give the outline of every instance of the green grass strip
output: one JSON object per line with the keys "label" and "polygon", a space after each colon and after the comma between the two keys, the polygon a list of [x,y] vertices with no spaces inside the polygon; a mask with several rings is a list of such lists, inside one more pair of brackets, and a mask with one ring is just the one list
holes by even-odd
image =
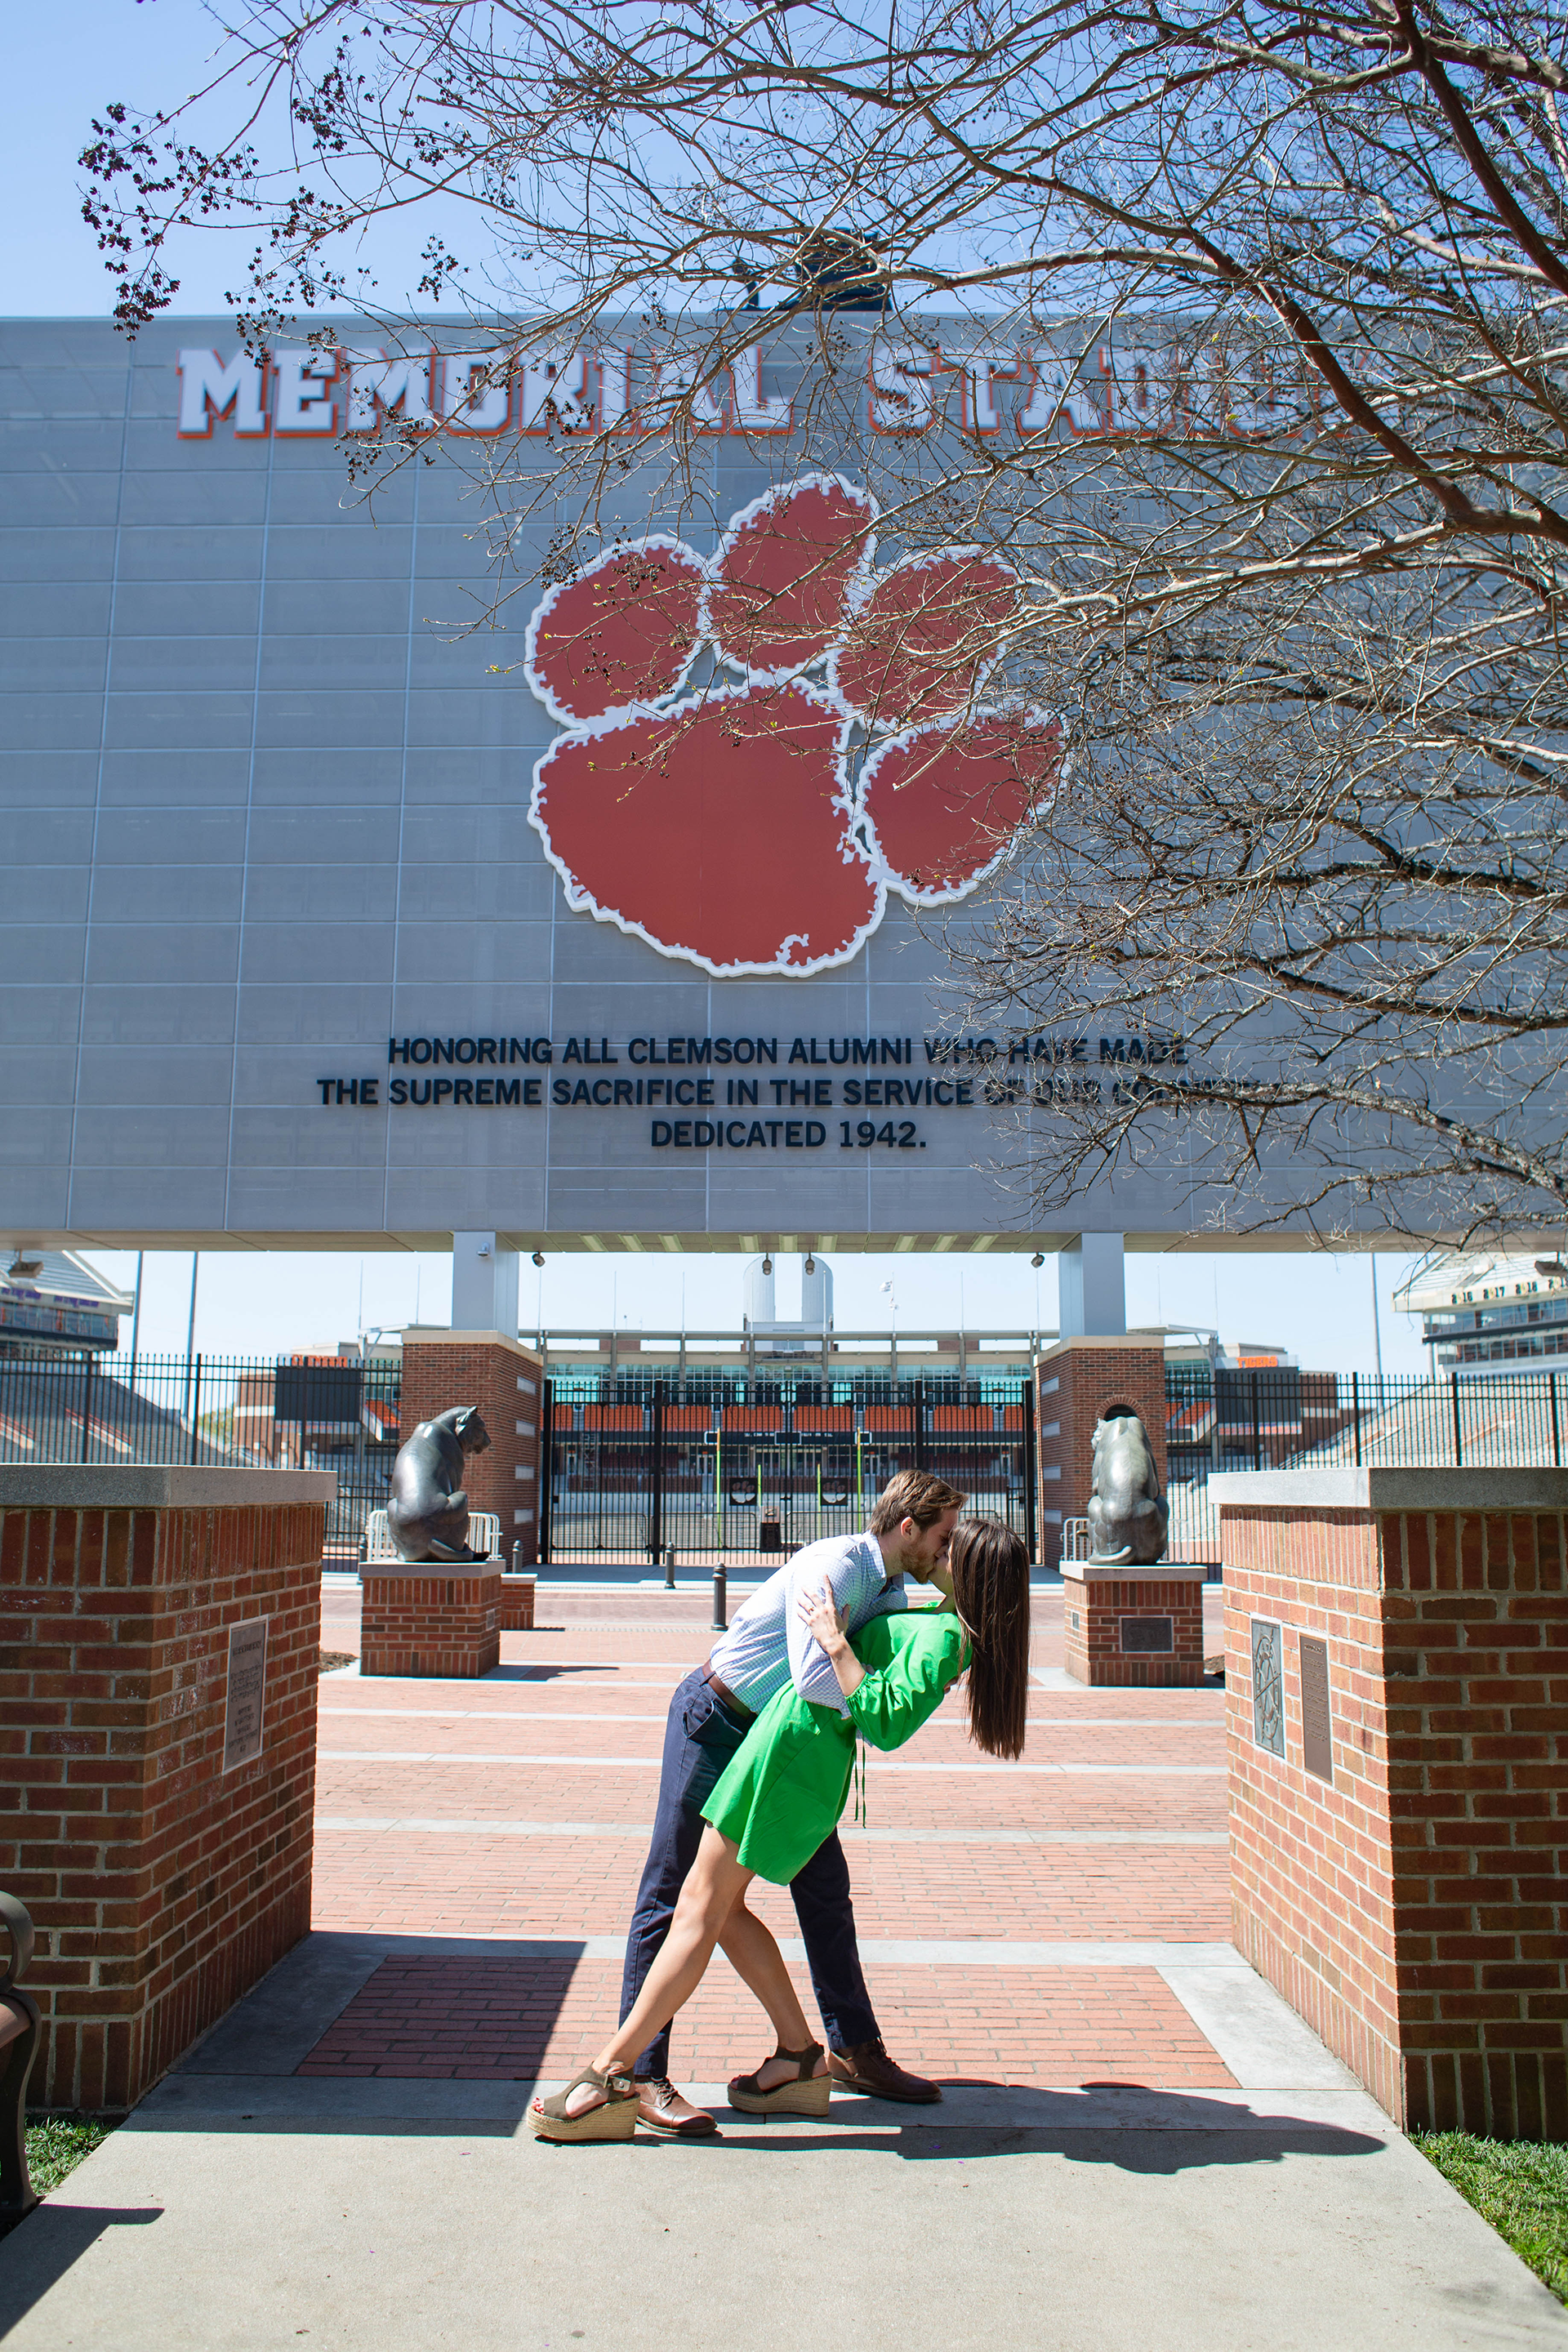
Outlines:
{"label": "green grass strip", "polygon": [[1413,2135],[1416,2147],[1564,2304],[1568,2305],[1568,2147],[1552,2144],[1495,2141],[1459,2132]]}
{"label": "green grass strip", "polygon": [[68,2116],[50,2116],[28,2123],[26,2129],[26,2156],[34,2189],[42,2195],[58,2187],[84,2158],[106,2137],[114,2125],[95,2119]]}

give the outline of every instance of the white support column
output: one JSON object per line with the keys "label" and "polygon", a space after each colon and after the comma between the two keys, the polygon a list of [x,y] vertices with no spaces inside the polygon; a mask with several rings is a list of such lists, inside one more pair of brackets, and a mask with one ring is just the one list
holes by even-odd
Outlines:
{"label": "white support column", "polygon": [[1127,1328],[1125,1295],[1123,1233],[1082,1233],[1058,1255],[1059,1304],[1059,1337],[1123,1337]]}
{"label": "white support column", "polygon": [[454,1233],[451,1327],[454,1330],[497,1331],[509,1339],[516,1339],[518,1330],[519,1292],[519,1258],[516,1249],[500,1244],[493,1232]]}

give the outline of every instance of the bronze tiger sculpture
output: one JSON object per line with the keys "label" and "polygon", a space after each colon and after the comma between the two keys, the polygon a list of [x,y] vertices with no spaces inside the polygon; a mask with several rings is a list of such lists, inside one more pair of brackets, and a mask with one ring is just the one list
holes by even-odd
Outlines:
{"label": "bronze tiger sculpture", "polygon": [[465,1457],[487,1450],[491,1441],[476,1406],[456,1406],[416,1426],[394,1460],[387,1511],[389,1529],[400,1556],[405,1561],[468,1562],[483,1557],[468,1546],[468,1498],[463,1484]]}

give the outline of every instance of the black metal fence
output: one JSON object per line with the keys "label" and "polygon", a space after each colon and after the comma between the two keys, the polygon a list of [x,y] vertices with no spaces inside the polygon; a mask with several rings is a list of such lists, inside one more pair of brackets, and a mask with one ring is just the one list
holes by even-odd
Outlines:
{"label": "black metal fence", "polygon": [[[772,1370],[756,1375],[567,1376],[546,1383],[540,1480],[541,1563],[715,1559],[763,1564],[818,1538],[864,1526],[872,1496],[902,1467],[928,1467],[1017,1528],[1038,1558],[1038,1498],[1032,1393],[1026,1378],[894,1377],[870,1369],[826,1382]],[[328,1555],[353,1562],[370,1510],[384,1505],[398,1435],[401,1366],[351,1359],[106,1356],[88,1350],[0,1354],[0,1462],[190,1464],[330,1469],[339,1483],[326,1533]],[[1166,1367],[1167,1465],[1173,1556],[1218,1561],[1218,1512],[1206,1489],[1215,1471],[1341,1465],[1561,1466],[1568,1431],[1568,1373],[1373,1376],[1201,1364]]]}
{"label": "black metal fence", "polygon": [[1249,1369],[1177,1364],[1166,1367],[1167,1464],[1173,1555],[1218,1559],[1218,1512],[1205,1491],[1212,1472],[1316,1466],[1562,1466],[1568,1425],[1568,1379],[1557,1373],[1423,1376],[1311,1372],[1286,1367]]}
{"label": "black metal fence", "polygon": [[0,1355],[0,1461],[301,1467],[335,1472],[339,1489],[328,1518],[327,1552],[353,1560],[368,1511],[384,1504],[398,1434],[399,1366],[350,1360],[105,1356],[87,1351]]}
{"label": "black metal fence", "polygon": [[[921,1466],[969,1494],[973,1508],[1005,1518],[1037,1553],[1037,1503],[1033,1409],[1027,1381],[990,1380],[985,1390],[1006,1390],[999,1401],[964,1402],[932,1400],[923,1381],[900,1382],[897,1403],[816,1402],[770,1383],[768,1401],[688,1402],[657,1389],[648,1401],[605,1403],[573,1400],[565,1383],[548,1382],[542,1450],[540,1558],[543,1563],[645,1559],[655,1565],[672,1550],[678,1560],[722,1557],[731,1563],[766,1563],[817,1538],[864,1527],[873,1497],[899,1470]],[[821,1391],[803,1382],[808,1399]]]}

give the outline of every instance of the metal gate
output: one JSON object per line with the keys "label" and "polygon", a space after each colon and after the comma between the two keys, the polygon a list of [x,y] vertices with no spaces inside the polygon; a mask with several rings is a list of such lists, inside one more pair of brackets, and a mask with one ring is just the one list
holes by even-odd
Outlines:
{"label": "metal gate", "polygon": [[851,1533],[866,1526],[876,1495],[900,1469],[924,1467],[966,1493],[972,1511],[1003,1517],[1019,1532],[1036,1557],[1035,1422],[1026,1381],[1001,1404],[932,1404],[919,1391],[896,1406],[689,1405],[658,1396],[648,1405],[558,1404],[553,1382],[547,1384],[543,1430],[540,1557],[544,1564],[614,1559],[659,1564],[669,1550],[681,1559],[712,1558],[766,1566],[822,1537]]}

